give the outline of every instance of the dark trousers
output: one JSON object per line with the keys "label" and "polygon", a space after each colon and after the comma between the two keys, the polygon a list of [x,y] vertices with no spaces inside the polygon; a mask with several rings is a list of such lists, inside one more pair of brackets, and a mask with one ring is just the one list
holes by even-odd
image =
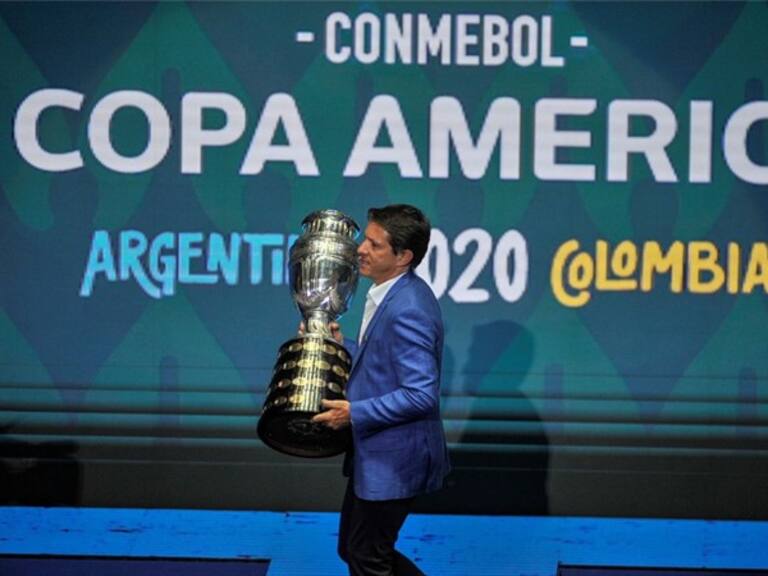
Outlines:
{"label": "dark trousers", "polygon": [[348,564],[350,576],[424,576],[422,572],[407,558],[394,548],[400,530],[412,506],[414,498],[379,501],[363,500],[354,495],[353,482],[350,478],[346,491],[341,512],[338,547],[339,556]]}

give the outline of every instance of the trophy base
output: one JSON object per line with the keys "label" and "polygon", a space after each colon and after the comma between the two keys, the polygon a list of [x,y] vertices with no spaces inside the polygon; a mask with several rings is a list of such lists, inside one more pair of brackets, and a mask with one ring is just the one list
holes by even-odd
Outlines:
{"label": "trophy base", "polygon": [[329,457],[344,452],[351,442],[350,430],[334,430],[322,424],[311,422],[313,417],[324,410],[322,403],[323,399],[334,400],[345,399],[345,389],[351,367],[351,359],[345,348],[334,340],[315,334],[309,334],[286,342],[281,346],[257,431],[263,442],[275,450],[290,455],[312,458]]}
{"label": "trophy base", "polygon": [[335,456],[346,451],[350,442],[350,430],[334,430],[324,425],[312,422],[315,412],[289,412],[260,418],[259,435],[262,441],[277,451],[289,455],[308,458],[319,458]]}

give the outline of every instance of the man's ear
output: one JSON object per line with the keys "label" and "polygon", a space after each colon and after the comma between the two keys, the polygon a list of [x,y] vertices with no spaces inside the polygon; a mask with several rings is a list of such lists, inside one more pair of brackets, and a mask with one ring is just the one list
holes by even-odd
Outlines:
{"label": "man's ear", "polygon": [[403,266],[409,266],[412,261],[414,256],[412,251],[409,249],[403,249],[400,253],[396,255],[398,260],[398,265]]}

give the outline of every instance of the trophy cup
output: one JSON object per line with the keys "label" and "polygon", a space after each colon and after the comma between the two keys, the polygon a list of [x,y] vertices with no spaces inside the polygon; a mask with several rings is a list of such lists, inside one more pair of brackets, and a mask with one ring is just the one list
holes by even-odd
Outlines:
{"label": "trophy cup", "polygon": [[358,266],[356,237],[360,229],[353,220],[336,210],[325,210],[311,213],[302,221],[302,233],[290,250],[289,279],[292,295],[304,319],[305,334],[284,343],[280,348],[258,426],[258,434],[262,441],[279,452],[302,457],[324,457],[336,455],[346,450],[350,440],[350,429],[336,430],[311,421],[322,409],[322,399],[343,400],[351,368],[351,355],[332,337],[330,323],[346,311],[358,282]]}

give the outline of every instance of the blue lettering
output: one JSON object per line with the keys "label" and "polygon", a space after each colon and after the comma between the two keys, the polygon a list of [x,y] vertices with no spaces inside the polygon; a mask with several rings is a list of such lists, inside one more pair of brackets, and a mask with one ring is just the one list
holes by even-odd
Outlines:
{"label": "blue lettering", "polygon": [[191,233],[179,233],[179,282],[193,284],[215,284],[217,279],[215,275],[211,274],[197,274],[191,272],[191,261],[202,256],[202,248],[194,244],[202,242],[204,234],[197,232]]}
{"label": "blue lettering", "polygon": [[239,261],[241,242],[240,234],[234,233],[230,234],[230,240],[229,253],[227,251],[223,236],[217,233],[211,233],[209,240],[209,247],[207,265],[207,271],[212,272],[219,270],[224,279],[227,284],[232,285],[237,284],[239,276]]}
{"label": "blue lettering", "polygon": [[107,280],[112,282],[117,279],[114,258],[110,243],[109,233],[104,230],[98,230],[94,232],[86,267],[81,285],[80,294],[81,297],[89,297],[92,293],[94,280],[97,274],[102,273],[106,276]]}
{"label": "blue lettering", "polygon": [[287,254],[299,235],[272,233],[233,233],[228,234],[195,232],[160,232],[151,240],[144,233],[136,230],[122,230],[113,250],[109,231],[99,230],[94,232],[80,289],[80,297],[92,296],[96,279],[102,274],[109,282],[135,280],[144,292],[156,299],[176,294],[178,284],[216,284],[222,280],[229,285],[237,285],[241,275],[241,252],[243,244],[247,245],[250,283],[254,285],[262,283],[267,273],[264,268],[270,264],[269,280],[273,286],[287,283],[289,262]]}
{"label": "blue lettering", "polygon": [[147,241],[144,234],[135,230],[127,230],[120,233],[120,280],[128,280],[132,275],[137,281],[142,289],[149,295],[154,298],[158,299],[162,296],[160,290],[150,282],[144,271],[140,258],[145,253],[147,246]]}
{"label": "blue lettering", "polygon": [[242,239],[250,246],[251,265],[250,282],[255,285],[261,283],[263,276],[263,250],[265,246],[272,247],[282,247],[283,241],[283,234],[271,233],[273,234],[243,234]]}
{"label": "blue lettering", "polygon": [[175,282],[176,264],[177,260],[175,254],[161,254],[164,249],[172,250],[175,246],[175,234],[171,232],[163,232],[154,239],[151,244],[149,254],[149,271],[154,280],[161,282],[163,296],[172,296],[175,292]]}

